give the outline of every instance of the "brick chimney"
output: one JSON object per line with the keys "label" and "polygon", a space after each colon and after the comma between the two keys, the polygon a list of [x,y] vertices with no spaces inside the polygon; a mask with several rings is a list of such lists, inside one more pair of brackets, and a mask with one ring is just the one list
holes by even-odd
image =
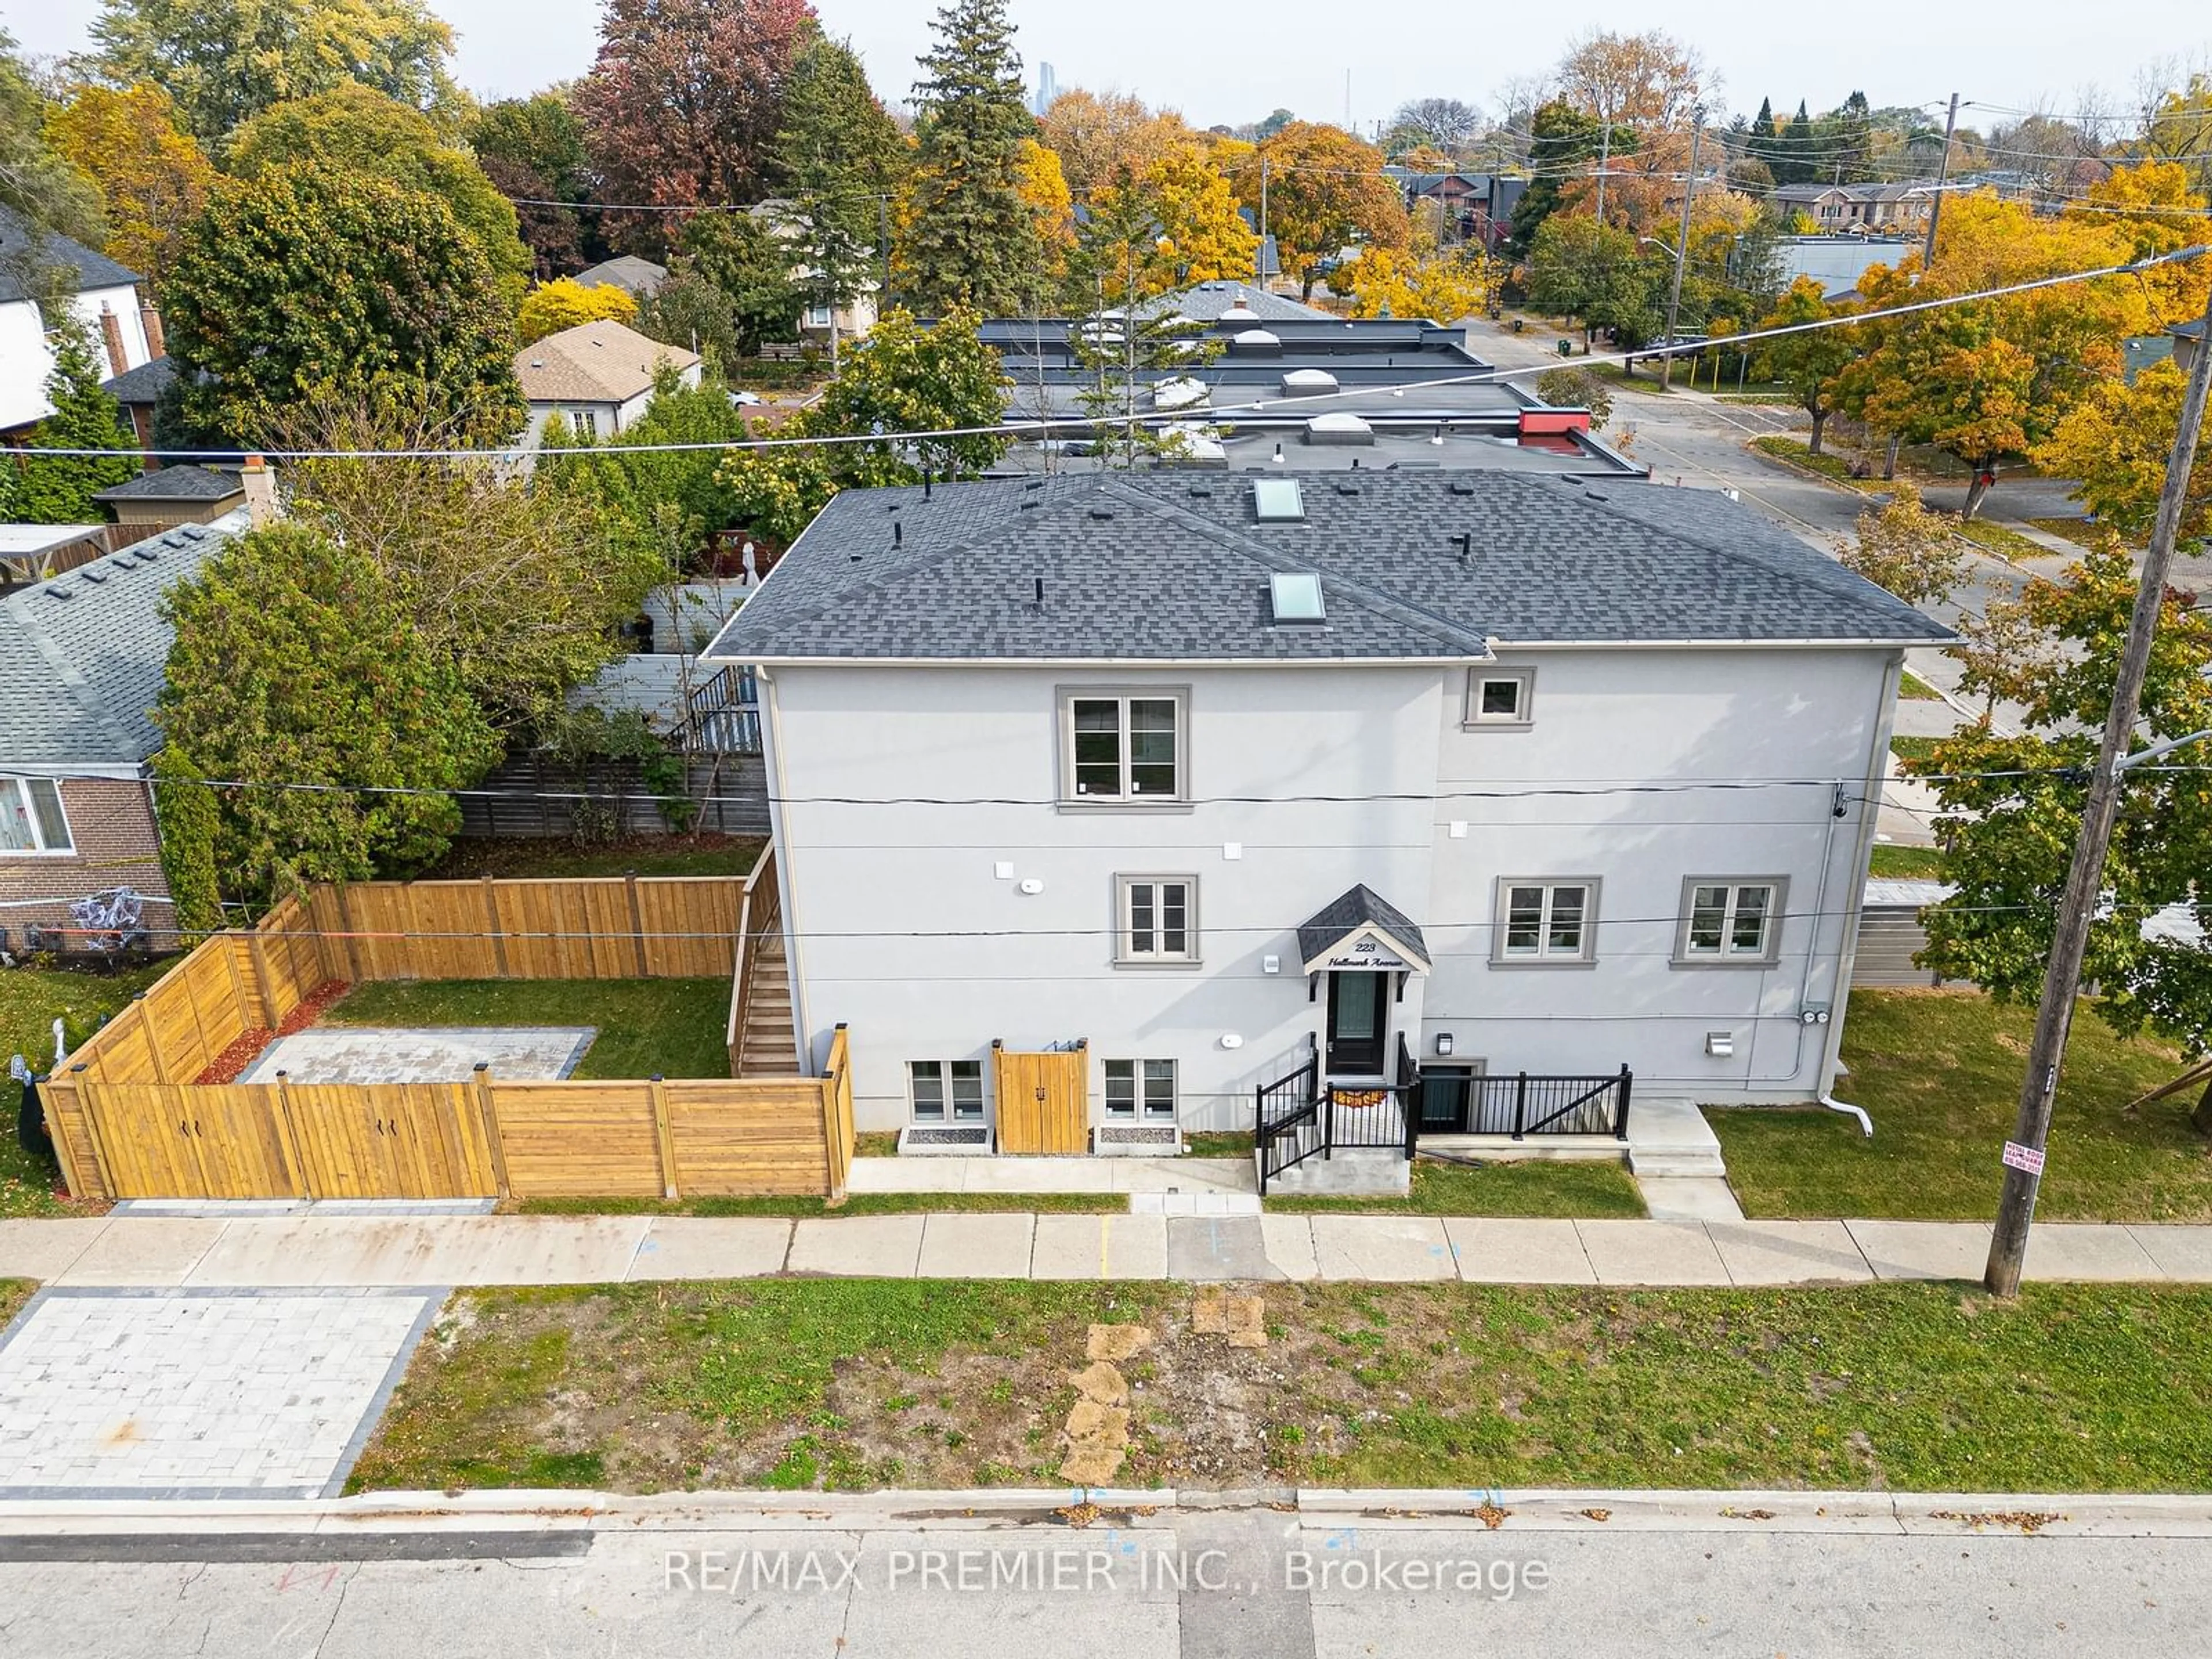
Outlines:
{"label": "brick chimney", "polygon": [[260,454],[252,454],[247,457],[240,472],[251,528],[259,529],[276,522],[283,515],[276,495],[275,471]]}
{"label": "brick chimney", "polygon": [[130,367],[124,343],[119,319],[110,306],[103,303],[100,317],[100,329],[110,367],[110,376],[119,376]]}
{"label": "brick chimney", "polygon": [[148,301],[141,304],[140,315],[148,345],[150,360],[166,356],[166,345],[161,315],[157,307]]}

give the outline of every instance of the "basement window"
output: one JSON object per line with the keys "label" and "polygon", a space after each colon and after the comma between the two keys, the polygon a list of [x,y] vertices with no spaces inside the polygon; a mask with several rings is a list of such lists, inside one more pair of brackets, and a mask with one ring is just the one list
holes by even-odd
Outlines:
{"label": "basement window", "polygon": [[983,1118],[982,1063],[978,1060],[916,1060],[908,1062],[913,1120],[918,1123],[944,1123],[949,1119],[957,1121],[979,1121]]}

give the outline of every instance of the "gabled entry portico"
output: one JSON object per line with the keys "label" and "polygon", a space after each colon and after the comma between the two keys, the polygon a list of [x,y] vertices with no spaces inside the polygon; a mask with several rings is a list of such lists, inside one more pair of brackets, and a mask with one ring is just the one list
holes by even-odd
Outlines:
{"label": "gabled entry portico", "polygon": [[1407,975],[1430,971],[1431,963],[1420,928],[1362,883],[1347,891],[1299,927],[1298,942],[1312,999],[1319,1000],[1326,981],[1327,1016],[1322,1054],[1324,1074],[1331,1080],[1385,1079],[1392,1008],[1401,1000]]}

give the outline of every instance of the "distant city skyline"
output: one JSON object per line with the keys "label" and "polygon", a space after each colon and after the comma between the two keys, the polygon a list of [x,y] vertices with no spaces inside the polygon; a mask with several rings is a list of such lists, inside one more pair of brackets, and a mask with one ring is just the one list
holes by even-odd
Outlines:
{"label": "distant city skyline", "polygon": [[[1494,112],[1500,87],[1544,75],[1582,31],[1663,29],[1700,51],[1718,76],[1715,106],[1748,114],[1767,96],[1778,108],[1832,108],[1856,88],[1879,105],[1936,106],[1955,88],[1971,103],[1961,121],[1979,128],[2038,106],[2063,116],[2093,85],[2116,106],[2131,106],[2140,72],[2154,58],[2212,68],[2212,22],[2192,0],[2122,0],[2094,8],[2034,0],[2009,10],[2001,28],[1975,8],[1931,6],[1911,14],[1907,45],[1875,15],[1846,22],[1783,16],[1743,0],[1595,0],[1567,15],[1539,7],[1491,11],[1474,27],[1463,7],[1440,0],[1400,0],[1384,29],[1348,30],[1341,8],[1316,0],[1276,0],[1264,11],[1131,0],[1109,11],[1018,0],[1011,8],[1030,91],[1042,64],[1083,66],[1057,84],[1133,93],[1200,125],[1255,123],[1279,106],[1319,121],[1345,118],[1348,73],[1352,122],[1364,130],[1412,98],[1451,95]],[[456,77],[481,97],[514,96],[587,72],[597,48],[598,0],[428,0],[459,34]],[[817,0],[825,29],[852,40],[886,101],[908,102],[934,9],[904,0]],[[12,7],[3,23],[27,52],[58,56],[85,49],[100,0],[51,0],[38,8]]]}

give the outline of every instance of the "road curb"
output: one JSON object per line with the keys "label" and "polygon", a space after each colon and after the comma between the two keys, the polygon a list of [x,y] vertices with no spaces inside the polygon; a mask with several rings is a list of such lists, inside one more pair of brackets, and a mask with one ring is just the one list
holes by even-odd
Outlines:
{"label": "road curb", "polygon": [[1297,1526],[1341,1533],[1469,1531],[1529,1534],[1632,1532],[2101,1537],[2212,1537],[2212,1494],[1894,1493],[1841,1491],[1443,1488],[1263,1488],[1233,1491],[1034,1488],[827,1493],[741,1491],[630,1496],[585,1491],[492,1490],[468,1492],[381,1492],[331,1500],[142,1503],[112,1499],[0,1503],[0,1537],[273,1534],[318,1534],[621,1533],[1000,1531],[1173,1525],[1176,1517],[1244,1508],[1296,1515]]}

